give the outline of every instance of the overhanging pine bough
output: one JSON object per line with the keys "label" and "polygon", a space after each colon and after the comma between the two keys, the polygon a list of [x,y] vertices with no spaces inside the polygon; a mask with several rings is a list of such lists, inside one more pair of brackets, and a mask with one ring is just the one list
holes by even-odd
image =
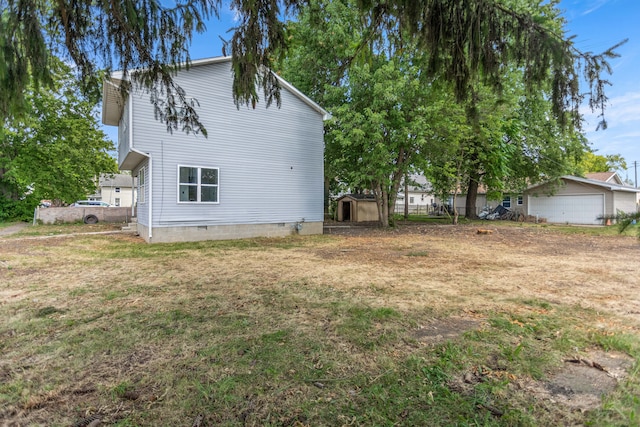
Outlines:
{"label": "overhanging pine bough", "polygon": [[[53,53],[62,53],[77,64],[85,91],[98,91],[98,64],[103,64],[107,73],[119,68],[125,76],[129,70],[145,70],[133,74],[133,83],[140,83],[154,92],[156,116],[171,129],[206,133],[189,98],[173,81],[175,71],[190,64],[188,45],[194,32],[205,32],[205,20],[221,11],[222,0],[190,0],[169,8],[156,0],[91,1],[85,0],[1,0],[0,24],[0,114],[3,119],[22,110],[25,102],[21,95],[28,83],[51,85],[48,60]],[[393,26],[401,26],[405,35],[413,37],[420,47],[432,53],[427,72],[441,72],[454,83],[459,98],[464,98],[471,81],[480,75],[495,87],[500,87],[503,65],[515,65],[525,69],[525,83],[531,87],[552,76],[554,113],[563,124],[568,113],[579,126],[578,107],[584,99],[577,82],[583,77],[590,87],[587,95],[591,108],[603,111],[607,99],[604,89],[608,83],[601,74],[611,72],[607,60],[616,56],[614,50],[619,44],[599,55],[578,51],[570,39],[554,33],[538,23],[527,13],[508,8],[503,1],[492,0],[360,0],[358,6],[362,16],[369,16],[378,25],[371,30],[379,37]],[[238,13],[239,22],[229,43],[233,60],[234,80],[233,95],[237,105],[255,106],[259,99],[257,85],[262,91],[266,104],[279,103],[280,89],[275,78],[269,74],[260,74],[263,67],[270,69],[276,56],[285,53],[289,41],[281,18],[288,12],[294,12],[305,0],[232,0],[231,5]],[[557,9],[551,4],[550,13],[558,15]]]}

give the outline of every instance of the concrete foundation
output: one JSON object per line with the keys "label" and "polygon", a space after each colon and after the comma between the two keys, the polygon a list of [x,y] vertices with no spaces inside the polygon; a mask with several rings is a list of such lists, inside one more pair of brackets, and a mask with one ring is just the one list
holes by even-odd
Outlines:
{"label": "concrete foundation", "polygon": [[163,243],[212,240],[228,240],[258,237],[285,237],[293,234],[308,235],[312,235],[323,234],[323,222],[305,222],[303,223],[248,224],[224,225],[216,225],[161,227],[157,227],[153,228],[152,236],[149,238],[149,230],[147,226],[137,223],[137,233],[149,243]]}
{"label": "concrete foundation", "polygon": [[131,207],[51,207],[49,208],[40,208],[36,209],[35,217],[36,221],[40,221],[44,224],[66,223],[81,222],[89,215],[95,216],[99,222],[124,223],[131,221],[132,217],[132,211]]}

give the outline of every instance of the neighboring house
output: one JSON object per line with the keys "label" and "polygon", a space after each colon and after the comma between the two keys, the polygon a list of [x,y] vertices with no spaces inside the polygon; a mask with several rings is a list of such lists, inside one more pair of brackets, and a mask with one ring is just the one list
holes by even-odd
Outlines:
{"label": "neighboring house", "polygon": [[127,174],[104,174],[100,176],[96,193],[88,196],[88,200],[102,201],[108,203],[112,206],[127,207],[135,206],[135,178]]}
{"label": "neighboring house", "polygon": [[[433,190],[431,185],[425,177],[421,175],[412,175],[409,180],[410,184],[407,192],[409,199],[409,213],[439,213],[444,212],[444,209],[453,207],[454,198],[452,194],[447,200],[442,200],[433,194]],[[522,195],[505,195],[503,199],[499,200],[488,200],[486,190],[482,184],[478,190],[476,201],[475,211],[477,215],[487,206],[493,208],[501,204],[508,209],[523,212],[523,199]],[[464,215],[466,210],[466,193],[459,193],[455,198],[455,209],[460,215]],[[396,213],[403,213],[405,204],[404,186],[398,194],[396,205]]]}
{"label": "neighboring house", "polygon": [[197,100],[199,117],[208,133],[208,137],[180,132],[168,133],[166,126],[155,119],[148,93],[143,89],[134,89],[126,99],[122,99],[119,86],[124,77],[116,72],[104,83],[102,122],[119,127],[118,160],[121,170],[130,170],[137,179],[137,230],[149,242],[188,241],[286,235],[297,232],[304,234],[321,234],[323,230],[323,121],[328,117],[328,113],[284,80],[276,76],[281,88],[282,108],[258,106],[237,108],[232,97],[232,73],[230,56],[193,61],[189,69],[178,72],[174,79],[189,95]]}
{"label": "neighboring house", "polygon": [[378,209],[375,195],[369,194],[348,194],[342,196],[337,199],[337,221],[354,222],[366,222],[379,221]]}
{"label": "neighboring house", "polygon": [[[411,175],[408,180],[408,186],[403,182],[396,199],[395,213],[404,213],[405,205],[408,201],[408,207],[409,213],[421,214],[425,214],[433,211],[436,200],[433,194],[431,185],[423,175]],[[407,194],[405,199],[405,189]]]}
{"label": "neighboring house", "polygon": [[605,216],[614,215],[620,212],[637,212],[637,196],[640,190],[635,188],[605,181],[571,176],[562,176],[558,188],[547,183],[538,184],[530,187],[525,191],[523,200],[525,212],[529,215],[545,218],[548,222],[557,223],[584,224],[603,224],[602,219],[597,219]]}
{"label": "neighboring house", "polygon": [[[479,214],[483,209],[488,208],[493,209],[500,205],[514,212],[521,213],[525,213],[524,198],[522,194],[504,194],[502,199],[494,200],[487,197],[486,188],[485,190],[482,185],[478,190],[476,201],[476,214]],[[456,199],[456,209],[461,214],[465,214],[466,200],[466,194],[461,194]]]}

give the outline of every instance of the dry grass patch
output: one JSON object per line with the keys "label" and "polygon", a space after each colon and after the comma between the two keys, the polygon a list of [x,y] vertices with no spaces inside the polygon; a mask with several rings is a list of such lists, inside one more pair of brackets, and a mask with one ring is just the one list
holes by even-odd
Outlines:
{"label": "dry grass patch", "polygon": [[[545,228],[499,228],[491,235],[477,235],[476,227],[422,226],[315,237],[149,245],[129,235],[55,237],[47,239],[11,238],[0,240],[0,338],[0,417],[15,425],[72,425],[98,418],[106,425],[341,425],[445,424],[528,425],[598,422],[629,423],[639,408],[630,396],[638,390],[639,275],[627,260],[640,258],[640,246],[634,238],[555,234]],[[595,349],[617,351],[631,357],[630,374],[603,405],[581,412],[551,403],[552,397],[521,394],[510,398],[518,384],[549,381],[568,359]],[[465,383],[467,372],[475,376]]]}

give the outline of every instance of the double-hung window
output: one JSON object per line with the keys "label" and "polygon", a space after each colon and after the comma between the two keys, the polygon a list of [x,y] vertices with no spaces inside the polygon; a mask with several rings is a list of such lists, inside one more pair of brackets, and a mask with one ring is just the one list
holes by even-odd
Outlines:
{"label": "double-hung window", "polygon": [[509,195],[503,197],[502,206],[506,208],[511,208],[511,196]]}
{"label": "double-hung window", "polygon": [[219,168],[214,168],[187,166],[178,166],[178,202],[205,203],[219,203],[219,198],[218,190],[219,188]]}

